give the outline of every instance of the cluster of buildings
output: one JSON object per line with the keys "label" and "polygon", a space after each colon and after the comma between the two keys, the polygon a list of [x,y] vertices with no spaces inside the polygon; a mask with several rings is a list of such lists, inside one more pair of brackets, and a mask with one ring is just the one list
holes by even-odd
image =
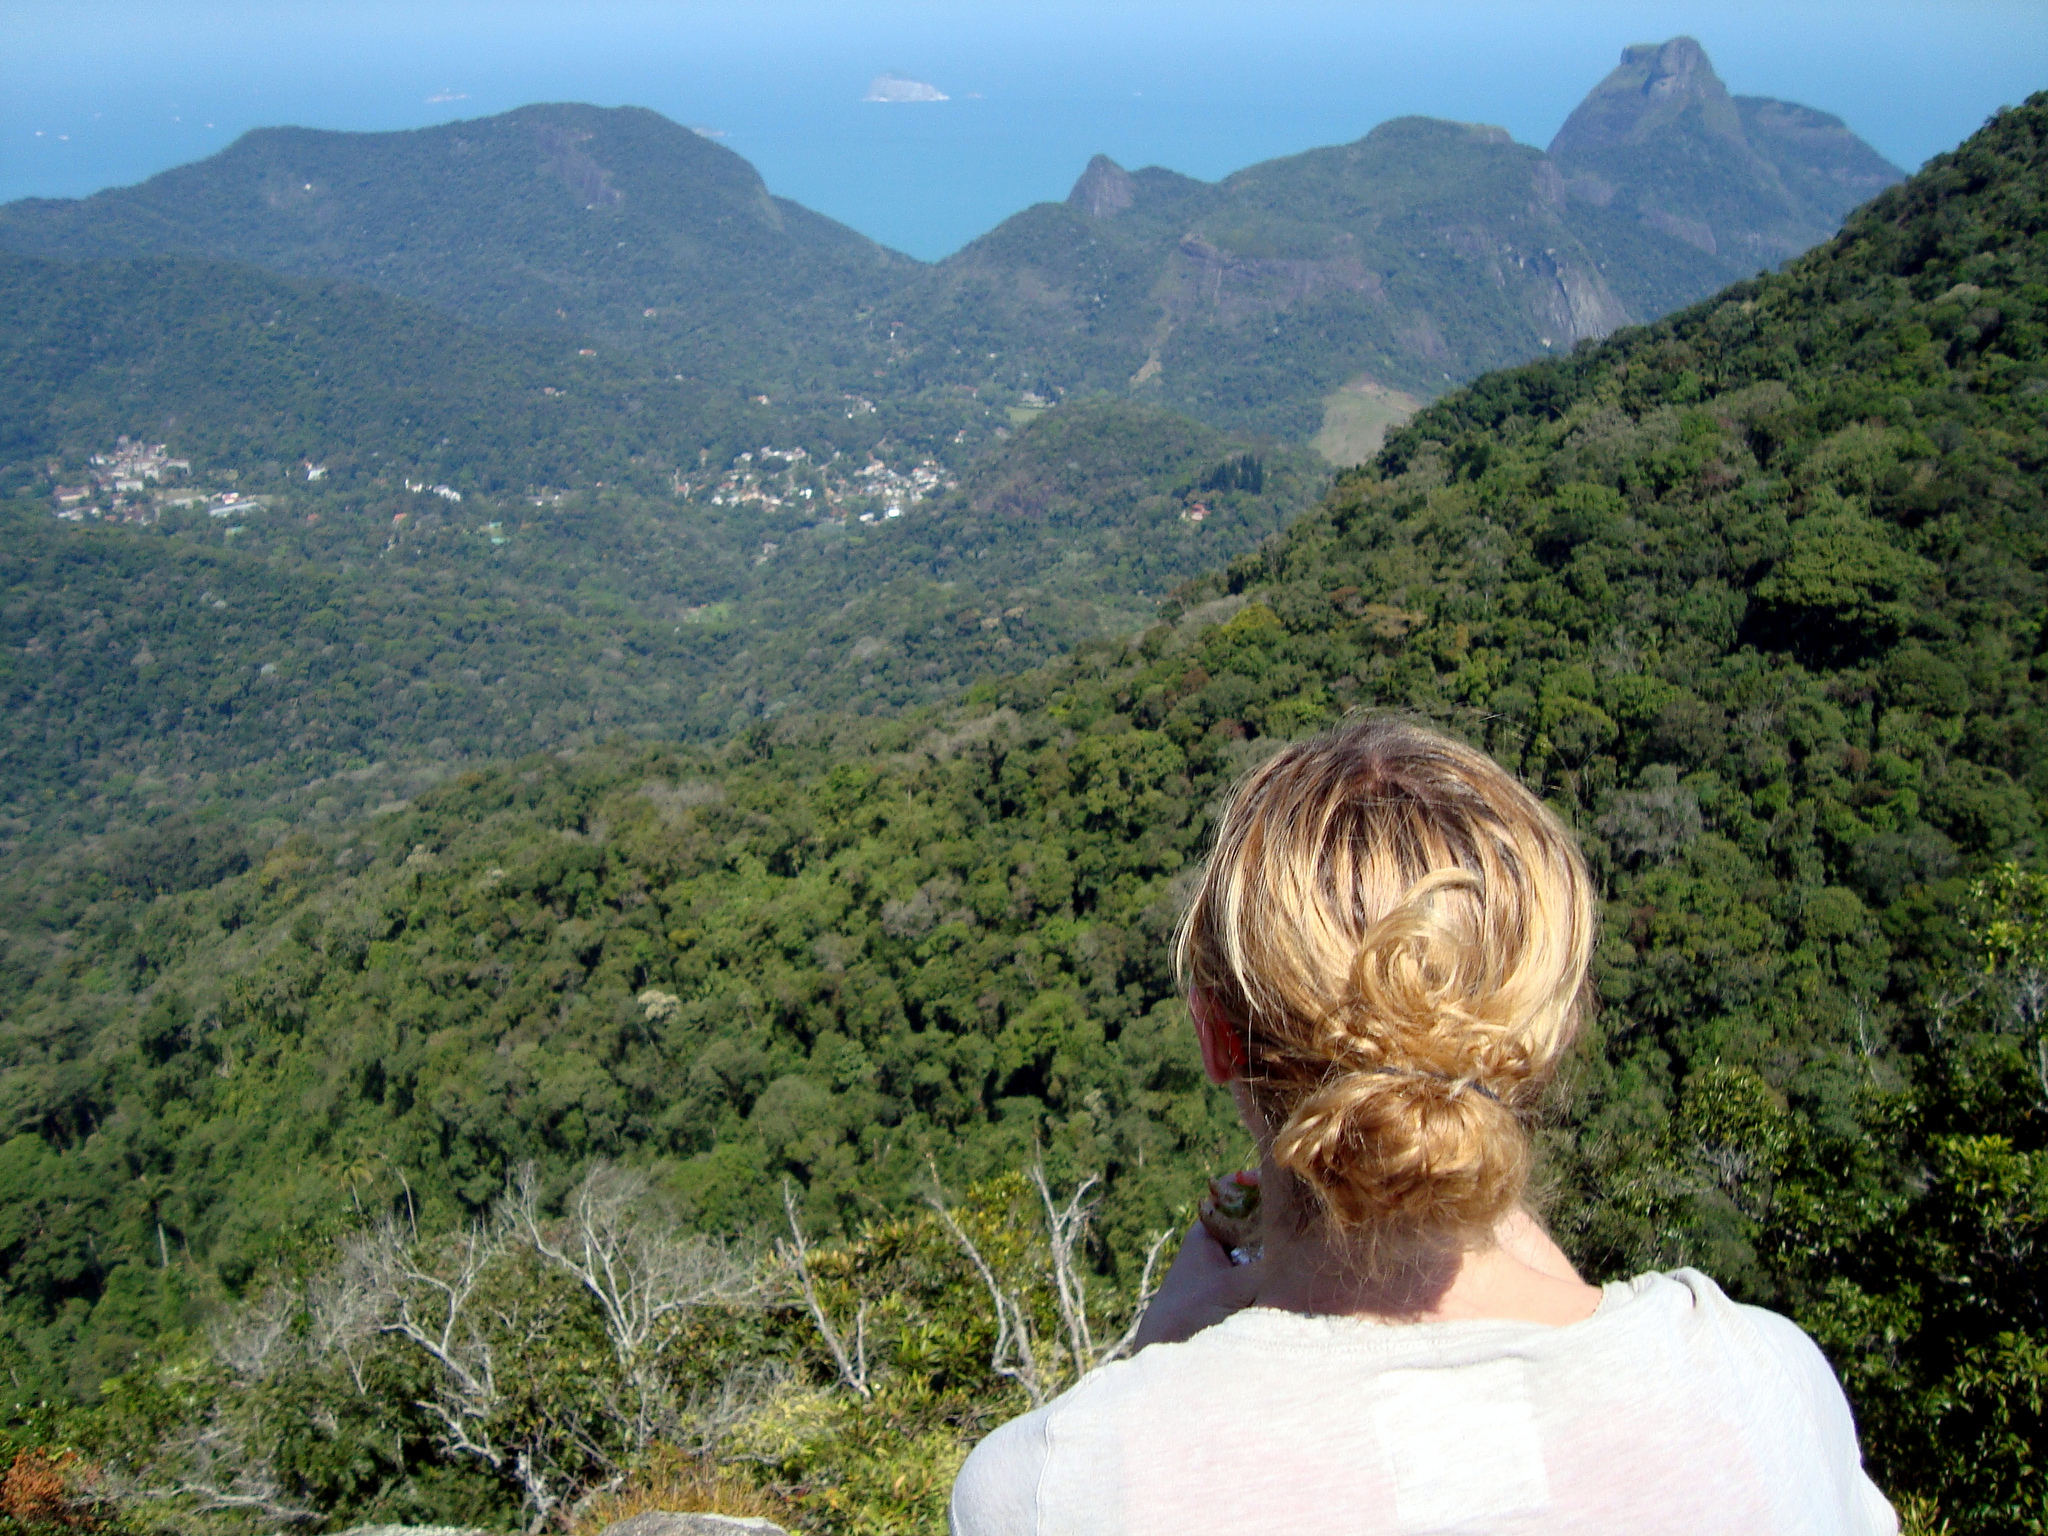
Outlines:
{"label": "cluster of buildings", "polygon": [[111,450],[92,455],[86,466],[86,477],[81,484],[55,486],[56,515],[63,520],[82,521],[88,518],[135,522],[153,522],[162,498],[154,489],[168,477],[190,473],[190,460],[168,457],[166,445],[142,443],[122,434]]}
{"label": "cluster of buildings", "polygon": [[[111,450],[89,457],[83,483],[54,485],[55,516],[61,520],[122,522],[146,525],[156,523],[167,508],[198,508],[221,520],[261,510],[277,499],[269,496],[209,491],[180,482],[191,473],[191,460],[168,457],[166,445],[137,442],[123,435]],[[306,479],[316,481],[327,475],[326,467],[306,462]]]}
{"label": "cluster of buildings", "polygon": [[709,503],[718,506],[756,505],[767,510],[793,509],[814,514],[820,520],[871,522],[900,517],[907,508],[958,484],[936,460],[924,458],[906,470],[898,470],[876,456],[855,470],[837,453],[830,459],[814,459],[805,449],[765,446],[757,452],[740,453],[729,470],[706,487],[678,475],[673,489],[685,499],[698,491],[708,492]]}
{"label": "cluster of buildings", "polygon": [[[937,460],[926,457],[900,470],[873,453],[860,466],[839,454],[815,459],[805,448],[767,446],[739,455],[727,471],[707,477],[676,474],[672,488],[679,497],[702,496],[715,506],[751,506],[806,515],[818,522],[867,523],[898,518],[909,508],[959,484]],[[276,498],[206,490],[177,483],[191,472],[190,460],[169,458],[165,445],[141,443],[123,435],[111,450],[91,456],[82,484],[54,486],[55,516],[69,521],[100,520],[154,523],[167,507],[202,507],[211,517],[226,518],[261,509]],[[406,491],[460,504],[465,494],[449,485],[403,479]],[[326,479],[328,467],[308,459],[302,466],[307,482]],[[535,506],[562,500],[561,492],[533,495]]]}

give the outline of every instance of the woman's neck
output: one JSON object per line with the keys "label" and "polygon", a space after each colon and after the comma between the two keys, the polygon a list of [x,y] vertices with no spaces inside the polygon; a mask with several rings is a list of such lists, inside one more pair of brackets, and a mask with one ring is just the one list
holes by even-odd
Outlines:
{"label": "woman's neck", "polygon": [[1435,1246],[1414,1241],[1398,1251],[1368,1251],[1363,1242],[1331,1233],[1319,1219],[1299,1220],[1299,1188],[1293,1178],[1268,1164],[1262,1170],[1264,1247],[1253,1305],[1312,1315],[1363,1316],[1393,1323],[1493,1319],[1563,1325],[1582,1320],[1599,1305],[1600,1291],[1582,1281],[1533,1218],[1519,1210],[1503,1222],[1492,1243],[1482,1247]]}

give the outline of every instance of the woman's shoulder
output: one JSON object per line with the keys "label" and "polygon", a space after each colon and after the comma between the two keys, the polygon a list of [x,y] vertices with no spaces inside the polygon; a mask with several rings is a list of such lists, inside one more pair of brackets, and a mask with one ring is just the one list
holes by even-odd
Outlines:
{"label": "woman's shoulder", "polygon": [[1697,1270],[1687,1268],[1641,1276],[1626,1283],[1635,1294],[1674,1311],[1691,1331],[1711,1334],[1724,1352],[1747,1360],[1755,1369],[1773,1374],[1802,1399],[1810,1410],[1822,1418],[1848,1420],[1848,1406],[1835,1372],[1816,1342],[1793,1319],[1764,1307],[1732,1300],[1712,1279]]}
{"label": "woman's shoulder", "polygon": [[1002,1424],[982,1439],[968,1457],[954,1483],[949,1504],[949,1530],[959,1536],[1027,1536],[1036,1530],[1037,1490],[1049,1454],[1048,1423],[1058,1401]]}
{"label": "woman's shoulder", "polygon": [[1817,1345],[1792,1319],[1767,1308],[1733,1300],[1710,1277],[1696,1269],[1682,1268],[1670,1271],[1647,1273],[1607,1288],[1610,1294],[1620,1291],[1642,1308],[1668,1314],[1690,1328],[1720,1332],[1752,1348],[1762,1350],[1791,1369],[1803,1371],[1817,1365],[1826,1370],[1826,1362]]}
{"label": "woman's shoulder", "polygon": [[1524,1433],[1546,1444],[1583,1443],[1587,1423],[1662,1446],[1674,1466],[1703,1455],[1698,1427],[1835,1473],[1843,1508],[1868,1506],[1868,1514],[1842,1529],[1891,1530],[1881,1499],[1863,1481],[1847,1401],[1819,1349],[1788,1318],[1736,1302],[1698,1271],[1680,1270],[1609,1283],[1591,1316],[1562,1326],[1487,1320],[1407,1324],[1249,1308],[1179,1343],[1159,1344],[1091,1374],[1048,1405],[996,1429],[971,1455],[955,1487],[952,1512],[956,1536],[1022,1536],[1038,1528],[1046,1490],[1071,1504],[1074,1490],[1122,1489],[1139,1470],[1191,1464],[1252,1422],[1283,1448],[1329,1442],[1332,1456],[1346,1466],[1408,1465],[1447,1424],[1470,1424],[1474,1413],[1525,1415]]}

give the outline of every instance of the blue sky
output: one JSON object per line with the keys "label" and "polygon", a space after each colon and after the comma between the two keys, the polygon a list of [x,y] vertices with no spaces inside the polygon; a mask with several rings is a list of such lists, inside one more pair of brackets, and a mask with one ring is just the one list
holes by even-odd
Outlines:
{"label": "blue sky", "polygon": [[[206,155],[250,127],[284,123],[351,129],[407,128],[549,99],[644,105],[715,131],[762,170],[771,187],[920,257],[939,257],[1033,200],[1061,197],[1094,151],[1211,178],[1263,158],[1357,137],[1388,117],[1413,112],[1503,124],[1520,140],[1541,145],[1629,42],[1696,35],[1733,91],[1786,98],[1834,112],[1907,170],[1971,132],[1993,109],[2048,86],[2048,3],[1978,0],[1937,3],[1618,4],[1520,3],[1142,3],[716,0],[675,3],[383,3],[0,0],[0,198],[79,195]],[[861,103],[869,78],[886,69],[929,80],[954,99],[930,106]]]}

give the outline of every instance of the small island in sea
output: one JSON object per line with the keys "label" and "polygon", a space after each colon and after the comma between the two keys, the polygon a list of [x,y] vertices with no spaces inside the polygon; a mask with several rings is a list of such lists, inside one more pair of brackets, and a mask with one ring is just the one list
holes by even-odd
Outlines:
{"label": "small island in sea", "polygon": [[871,81],[863,100],[870,102],[901,103],[946,101],[950,98],[931,84],[891,71],[884,71]]}

